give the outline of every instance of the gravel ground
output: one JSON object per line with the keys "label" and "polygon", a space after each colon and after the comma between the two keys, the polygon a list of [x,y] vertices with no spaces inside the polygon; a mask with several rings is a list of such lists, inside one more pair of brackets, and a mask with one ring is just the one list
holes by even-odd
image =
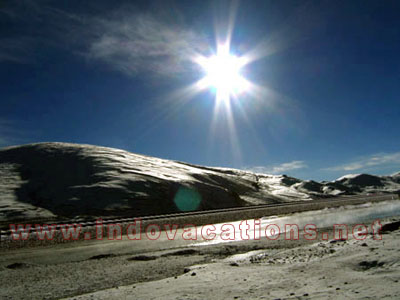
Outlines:
{"label": "gravel ground", "polygon": [[[369,234],[366,241],[351,240],[339,242],[318,240],[310,241],[303,239],[296,241],[286,241],[283,236],[277,240],[267,240],[227,243],[144,253],[131,252],[99,254],[73,261],[63,260],[53,263],[14,261],[3,264],[0,269],[0,280],[2,287],[0,291],[0,299],[57,299],[61,298],[86,299],[178,299],[298,299],[295,297],[320,298],[364,298],[371,295],[375,298],[393,297],[400,292],[400,286],[396,281],[400,279],[399,259],[400,255],[400,234],[395,225],[393,230],[384,235],[382,241],[375,241]],[[386,221],[395,224],[395,220],[391,219]],[[385,289],[380,288],[384,284]]]}
{"label": "gravel ground", "polygon": [[267,248],[217,259],[214,263],[200,264],[187,269],[187,273],[179,276],[175,279],[171,278],[108,289],[72,298],[77,300],[96,299],[208,299],[398,299],[400,292],[400,241],[399,220],[391,219],[382,240],[374,240],[370,234],[362,241],[352,239],[345,241],[321,241],[310,243],[300,243],[292,247],[288,243],[280,242],[277,248]]}

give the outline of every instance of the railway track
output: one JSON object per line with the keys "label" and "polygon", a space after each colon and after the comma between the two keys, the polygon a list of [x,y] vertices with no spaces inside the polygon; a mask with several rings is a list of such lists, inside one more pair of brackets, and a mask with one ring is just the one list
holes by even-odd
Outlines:
{"label": "railway track", "polygon": [[[302,201],[287,202],[275,204],[268,204],[240,207],[236,207],[210,210],[183,212],[158,215],[153,215],[130,217],[121,217],[101,218],[103,225],[114,224],[124,224],[131,223],[138,219],[149,222],[152,221],[157,221],[165,219],[171,219],[201,216],[209,216],[221,214],[232,213],[248,212],[269,209],[277,209],[281,207],[288,208],[297,208],[301,211],[301,207],[313,205],[318,206],[328,204],[324,207],[337,206],[341,204],[346,205],[393,200],[399,199],[399,195],[395,194],[381,194],[377,195],[368,195],[346,196],[335,198],[325,198],[312,200]],[[90,219],[84,218],[80,219],[64,220],[61,221],[52,219],[33,219],[26,222],[0,222],[0,234],[2,237],[11,235],[10,224],[33,224],[41,224],[55,225],[58,230],[62,226],[69,225],[80,224],[82,228],[95,227],[97,218]],[[35,232],[35,228],[32,227],[31,235]]]}

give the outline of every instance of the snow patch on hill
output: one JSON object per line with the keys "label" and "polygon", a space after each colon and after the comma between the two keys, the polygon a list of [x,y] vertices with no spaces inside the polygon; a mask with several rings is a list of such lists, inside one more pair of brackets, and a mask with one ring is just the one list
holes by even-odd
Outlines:
{"label": "snow patch on hill", "polygon": [[325,182],[305,181],[284,175],[270,175],[241,170],[200,166],[136,154],[117,149],[87,145],[60,143],[39,143],[0,149],[0,220],[30,219],[35,218],[94,216],[114,216],[119,215],[139,216],[191,210],[200,210],[269,203],[277,203],[302,200],[310,200],[317,197],[328,197],[338,195],[377,192],[400,192],[400,175],[386,176],[375,176],[363,174],[342,177],[333,182]]}

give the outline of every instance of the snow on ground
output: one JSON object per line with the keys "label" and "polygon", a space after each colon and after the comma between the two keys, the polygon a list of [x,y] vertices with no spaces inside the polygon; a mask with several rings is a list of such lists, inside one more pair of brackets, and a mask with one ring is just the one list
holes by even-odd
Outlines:
{"label": "snow on ground", "polygon": [[[159,240],[148,240],[84,241],[66,245],[61,244],[35,248],[7,250],[0,257],[0,281],[2,285],[0,299],[58,299],[62,298],[77,299],[216,299],[369,299],[395,299],[399,294],[400,262],[400,202],[396,200],[386,202],[304,212],[278,217],[266,217],[261,219],[262,228],[271,223],[281,227],[285,224],[297,224],[301,229],[306,224],[315,224],[318,229],[318,240],[307,240],[301,230],[299,239],[286,240],[284,233],[276,240],[267,238],[263,235],[257,240],[245,240],[227,241],[186,241],[180,238],[171,241],[166,237]],[[383,240],[375,240],[371,234],[364,236],[366,240],[355,240],[352,236],[352,224],[371,224],[378,219],[383,223]],[[333,224],[348,224],[350,240],[335,240],[332,230]],[[323,233],[329,234],[324,240]]]}
{"label": "snow on ground", "polygon": [[202,299],[397,299],[400,294],[400,233],[398,229],[400,224],[398,220],[392,220],[392,228],[384,235],[382,240],[376,240],[369,234],[364,241],[352,239],[345,241],[320,241],[310,244],[305,244],[298,247],[257,250],[242,254],[234,255],[224,259],[219,259],[212,263],[193,266],[184,274],[178,277],[117,287],[75,297],[69,298],[78,300],[97,299],[181,299],[189,300]]}
{"label": "snow on ground", "polygon": [[273,175],[254,173],[248,171],[223,168],[206,167],[141,155],[117,149],[87,145],[60,143],[39,143],[0,149],[0,221],[23,220],[38,218],[67,218],[85,216],[111,216],[120,215],[139,216],[191,210],[199,210],[269,203],[276,203],[303,200],[310,200],[314,198],[347,194],[386,192],[400,192],[400,176],[374,176],[365,174],[343,177],[333,182],[325,182],[305,181],[283,175]]}
{"label": "snow on ground", "polygon": [[362,174],[357,173],[359,174],[347,174],[336,179],[336,181],[340,181],[348,179],[352,179]]}

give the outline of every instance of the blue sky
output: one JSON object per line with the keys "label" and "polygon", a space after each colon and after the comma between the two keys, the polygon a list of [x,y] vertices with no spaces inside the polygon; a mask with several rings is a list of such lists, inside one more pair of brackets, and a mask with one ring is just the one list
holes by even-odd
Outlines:
{"label": "blue sky", "polygon": [[[0,146],[49,141],[84,143],[121,148],[132,152],[204,165],[249,169],[268,173],[287,174],[305,179],[330,180],[349,173],[391,174],[400,170],[400,57],[400,3],[396,1],[167,1],[120,1],[31,1],[3,1],[0,6]],[[256,59],[243,68],[242,74],[260,90],[230,100],[231,114],[222,109],[215,114],[215,91],[206,89],[195,94],[189,87],[204,76],[204,72],[190,59],[193,52],[207,57],[216,52],[216,39],[226,35],[228,24],[234,24],[230,51],[237,56],[255,55]]]}

